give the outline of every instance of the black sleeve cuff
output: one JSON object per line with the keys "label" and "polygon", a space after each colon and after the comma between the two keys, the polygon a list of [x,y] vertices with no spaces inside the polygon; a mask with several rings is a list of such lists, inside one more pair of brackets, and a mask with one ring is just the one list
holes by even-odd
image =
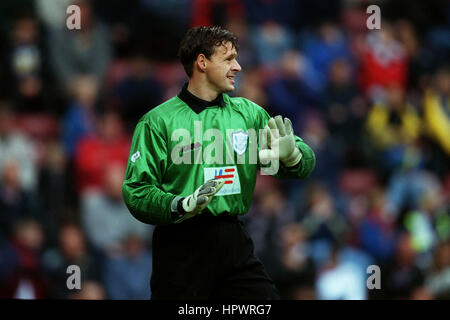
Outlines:
{"label": "black sleeve cuff", "polygon": [[176,205],[176,211],[171,210],[171,217],[172,221],[176,221],[181,218],[186,214],[186,211],[183,209],[182,202],[185,198],[186,197],[183,197],[179,199]]}

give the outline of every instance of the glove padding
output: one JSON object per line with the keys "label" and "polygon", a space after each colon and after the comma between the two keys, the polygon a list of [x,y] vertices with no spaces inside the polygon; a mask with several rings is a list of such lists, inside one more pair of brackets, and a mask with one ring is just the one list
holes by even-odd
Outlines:
{"label": "glove padding", "polygon": [[302,155],[299,149],[296,145],[295,137],[290,119],[284,117],[284,123],[282,117],[279,115],[274,118],[270,118],[265,128],[264,127],[265,135],[268,137],[267,142],[268,149],[263,149],[259,151],[259,156],[261,161],[280,160],[286,167],[292,167],[296,165],[300,162]]}
{"label": "glove padding", "polygon": [[223,187],[224,183],[224,179],[211,179],[206,182],[193,193],[193,194],[186,197],[182,200],[182,208],[187,213],[174,223],[179,223],[196,215],[201,213],[207,206],[211,201],[215,194]]}

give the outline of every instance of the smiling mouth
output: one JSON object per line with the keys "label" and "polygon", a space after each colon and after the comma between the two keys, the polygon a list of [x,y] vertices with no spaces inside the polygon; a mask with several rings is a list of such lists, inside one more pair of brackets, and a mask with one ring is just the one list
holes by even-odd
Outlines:
{"label": "smiling mouth", "polygon": [[229,79],[234,83],[234,77],[230,76],[226,77]]}

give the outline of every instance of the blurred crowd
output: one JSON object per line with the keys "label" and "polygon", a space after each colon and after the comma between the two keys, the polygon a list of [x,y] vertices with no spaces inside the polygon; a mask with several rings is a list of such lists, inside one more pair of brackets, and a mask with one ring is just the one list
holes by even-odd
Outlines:
{"label": "blurred crowd", "polygon": [[[240,44],[238,60],[243,68],[232,95],[243,96],[261,105],[272,115],[282,114],[292,120],[295,132],[315,150],[317,161],[314,173],[305,181],[279,180],[269,176],[259,176],[250,212],[243,219],[255,243],[255,251],[278,287],[283,299],[449,299],[450,291],[450,2],[443,0],[320,0],[78,0],[4,0],[0,1],[0,141],[0,298],[118,299],[149,299],[149,283],[152,267],[151,243],[153,227],[134,220],[121,199],[121,188],[133,130],[140,116],[177,93],[187,79],[176,55],[179,42],[189,27],[200,25],[220,25],[236,33]],[[66,29],[67,8],[72,3],[81,8],[81,30]],[[366,8],[373,3],[381,8],[381,30],[368,30]],[[381,273],[381,290],[367,289],[367,266],[379,265]],[[81,290],[67,289],[68,265],[78,265],[81,270]]]}

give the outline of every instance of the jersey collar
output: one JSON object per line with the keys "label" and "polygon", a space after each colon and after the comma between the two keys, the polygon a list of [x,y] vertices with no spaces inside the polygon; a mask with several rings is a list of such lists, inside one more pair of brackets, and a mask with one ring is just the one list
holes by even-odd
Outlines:
{"label": "jersey collar", "polygon": [[186,82],[183,86],[182,90],[181,91],[178,95],[178,97],[188,105],[194,112],[199,113],[205,109],[207,107],[216,106],[218,105],[222,107],[225,107],[225,103],[223,98],[223,94],[219,94],[217,98],[212,101],[207,101],[197,97],[187,90],[188,83]]}

